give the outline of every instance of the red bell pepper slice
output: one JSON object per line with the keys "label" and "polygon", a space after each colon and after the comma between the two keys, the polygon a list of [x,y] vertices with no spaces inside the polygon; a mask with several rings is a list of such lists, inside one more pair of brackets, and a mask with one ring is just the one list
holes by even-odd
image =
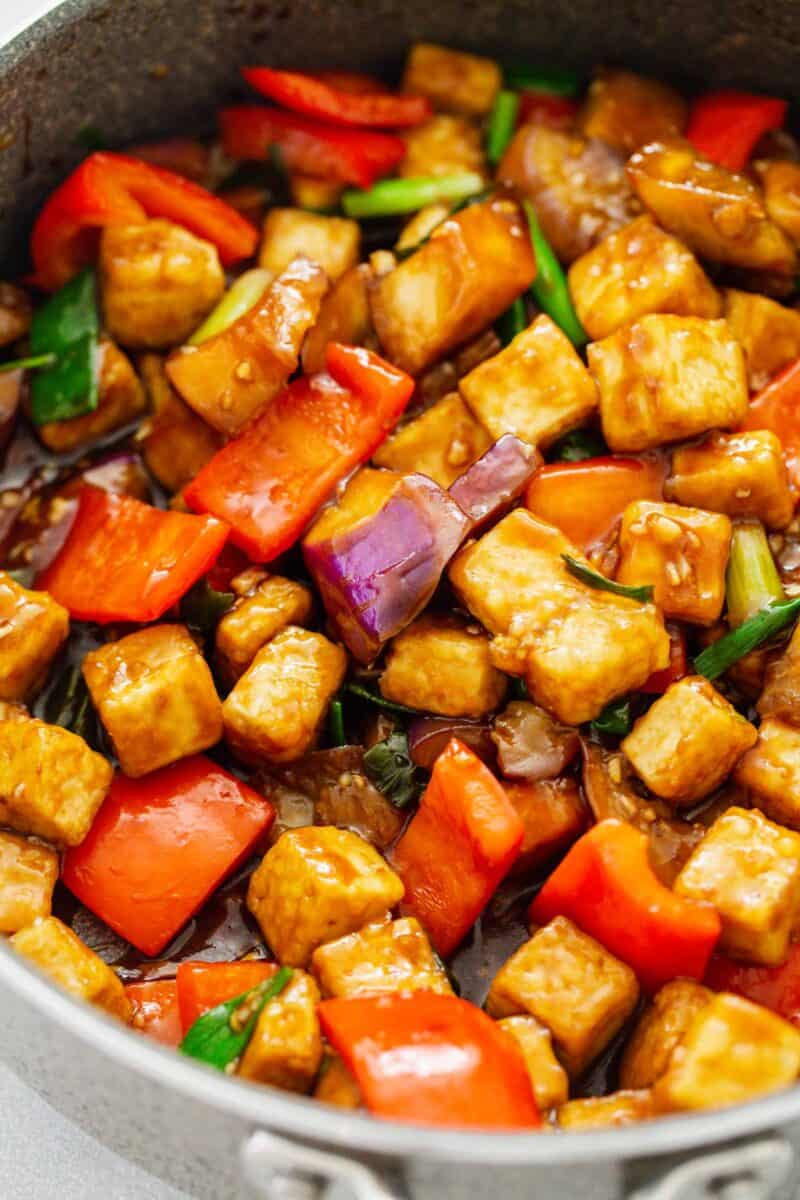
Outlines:
{"label": "red bell pepper slice", "polygon": [[186,1033],[199,1017],[213,1008],[246,992],[273,975],[278,969],[276,963],[252,960],[237,962],[200,962],[190,961],[179,964],[177,972],[177,996],[182,1034]]}
{"label": "red bell pepper slice", "polygon": [[264,160],[272,146],[277,146],[288,170],[365,188],[369,188],[376,179],[391,172],[405,155],[405,143],[398,136],[371,131],[336,128],[296,114],[259,106],[241,106],[221,110],[219,120],[223,147],[226,154],[235,159]]}
{"label": "red bell pepper slice", "polygon": [[85,841],[65,854],[62,876],[64,883],[80,900],[114,930],[148,956],[158,955],[226,876],[246,858],[275,818],[271,803],[204,756],[193,756],[136,780],[117,774]]}
{"label": "red bell pepper slice", "polygon": [[695,149],[712,161],[733,171],[741,171],[747,164],[754,148],[762,135],[771,130],[780,128],[784,123],[788,106],[785,100],[733,90],[722,90],[699,96],[691,108],[686,136]]}
{"label": "red bell pepper slice", "polygon": [[783,454],[791,484],[796,488],[800,488],[800,359],[796,359],[773,378],[752,400],[741,428],[745,430],[771,430],[780,440],[783,447]]}
{"label": "red bell pepper slice", "polygon": [[161,1044],[176,1047],[180,1044],[183,1034],[179,1012],[176,979],[147,981],[127,985],[124,989],[133,1009],[132,1027]]}
{"label": "red bell pepper slice", "polygon": [[543,926],[559,915],[567,917],[634,970],[644,988],[652,993],[677,976],[702,980],[720,932],[720,917],[713,907],[681,898],[660,882],[649,863],[647,835],[622,821],[611,819],[601,821],[575,843],[534,900],[528,913],[532,922]]}
{"label": "red bell pepper slice", "polygon": [[786,961],[777,967],[769,967],[735,961],[721,954],[714,954],[703,982],[712,990],[733,992],[769,1009],[800,1028],[800,943],[792,943]]}
{"label": "red bell pepper slice", "polygon": [[258,239],[257,230],[225,202],[190,180],[169,170],[121,154],[97,152],[85,159],[49,198],[39,214],[31,236],[31,253],[38,285],[48,290],[56,290],[96,257],[99,230],[108,224],[141,222],[148,217],[167,218],[215,244],[225,266],[254,254]]}
{"label": "red bell pepper slice", "polygon": [[537,1128],[542,1124],[521,1054],[509,1036],[479,1008],[454,996],[418,992],[375,997],[353,997],[322,1001],[318,1010],[323,1032],[358,1082],[366,1104],[374,1115],[426,1125],[490,1128]]}
{"label": "red bell pepper slice", "polygon": [[681,627],[668,623],[666,627],[670,638],[669,663],[667,667],[659,671],[654,672],[638,690],[647,694],[661,694],[666,691],[671,684],[682,678],[687,674],[688,664],[685,633]]}
{"label": "red bell pepper slice", "polygon": [[128,157],[134,158],[171,171],[202,185],[208,179],[210,154],[209,148],[201,142],[188,138],[176,137],[127,146],[125,152]]}
{"label": "red bell pepper slice", "polygon": [[187,503],[196,511],[209,512],[229,522],[232,541],[256,562],[269,562],[290,547],[338,484],[355,467],[369,458],[397,422],[415,387],[412,378],[365,349],[330,344],[325,357],[330,375],[321,374],[297,380],[288,387],[242,435],[220,450],[183,492]]}
{"label": "red bell pepper slice", "polygon": [[517,119],[517,128],[529,122],[543,124],[555,129],[567,129],[572,125],[579,110],[579,104],[570,98],[538,92],[521,92],[520,101]]}
{"label": "red bell pepper slice", "polygon": [[338,88],[318,76],[298,72],[277,70],[263,67],[252,67],[241,70],[245,79],[258,92],[286,108],[336,125],[387,128],[415,126],[427,120],[433,113],[430,103],[424,96],[402,95],[385,92],[356,93]]}
{"label": "red bell pepper slice", "polygon": [[465,745],[454,737],[435,761],[431,777],[418,810],[394,849],[393,866],[405,884],[405,909],[415,915],[425,927],[439,954],[448,955],[456,948],[476,920],[516,858],[524,836],[524,826],[504,790],[489,768]]}
{"label": "red bell pepper slice", "polygon": [[47,591],[65,607],[74,619],[104,623],[120,621],[142,623],[159,619],[214,564],[229,534],[226,524],[214,518],[160,510],[123,494],[113,494],[85,484],[80,493],[77,514],[64,544],[52,563],[37,577],[36,586]]}

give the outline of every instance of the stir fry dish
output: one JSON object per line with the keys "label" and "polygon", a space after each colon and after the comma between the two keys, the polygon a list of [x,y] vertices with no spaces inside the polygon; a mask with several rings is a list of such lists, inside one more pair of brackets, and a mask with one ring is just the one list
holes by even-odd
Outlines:
{"label": "stir fry dish", "polygon": [[601,68],[590,78],[418,43],[396,87],[362,74],[245,68],[246,101],[221,110],[216,133],[119,148],[93,146],[34,217],[28,274],[0,285],[0,614],[0,934],[72,995],[212,1069],[388,1120],[523,1131],[618,1126],[744,1102],[796,1084],[800,1072],[800,486],[800,152],[781,99],[729,91],[691,95],[624,69]]}

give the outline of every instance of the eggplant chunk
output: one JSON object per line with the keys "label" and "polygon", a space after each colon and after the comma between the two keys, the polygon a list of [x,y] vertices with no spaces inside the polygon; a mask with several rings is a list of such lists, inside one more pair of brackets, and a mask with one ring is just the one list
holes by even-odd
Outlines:
{"label": "eggplant chunk", "polygon": [[712,433],[699,442],[676,448],[672,456],[670,473],[664,484],[665,497],[681,505],[692,506],[726,514],[730,517],[747,517],[759,519],[770,529],[782,529],[791,522],[794,512],[794,498],[790,488],[780,439],[768,429],[735,433]]}
{"label": "eggplant chunk", "polygon": [[757,710],[761,718],[777,717],[791,725],[800,727],[800,626],[796,626],[789,642],[780,655],[772,659],[766,670],[763,692],[758,701]]}
{"label": "eggplant chunk", "polygon": [[677,978],[661,988],[646,1009],[626,1045],[620,1065],[620,1085],[626,1089],[650,1088],[662,1077],[668,1068],[672,1054],[687,1032],[694,1018],[713,998],[712,991],[693,980]]}
{"label": "eggplant chunk", "polygon": [[265,219],[259,257],[259,266],[266,268],[276,276],[282,274],[297,257],[304,256],[321,268],[331,282],[335,282],[347,271],[358,263],[360,246],[360,226],[357,222],[348,218],[324,215],[291,208],[271,208]]}
{"label": "eggplant chunk", "polygon": [[569,1081],[566,1073],[555,1055],[549,1030],[534,1017],[518,1015],[501,1019],[498,1024],[517,1044],[522,1054],[539,1109],[545,1113],[565,1103],[568,1097]]}
{"label": "eggplant chunk", "polygon": [[101,1008],[128,1023],[132,1014],[131,1004],[117,975],[65,925],[55,917],[49,916],[39,918],[11,938],[11,945],[69,993]]}
{"label": "eggplant chunk", "polygon": [[800,313],[765,296],[728,288],[724,294],[725,308],[724,315],[733,335],[743,347],[746,358],[750,391],[758,391],[779,371],[800,356]]}
{"label": "eggplant chunk", "polygon": [[663,227],[686,243],[695,253],[712,261],[749,269],[773,271],[783,275],[793,275],[798,267],[793,244],[768,215],[761,192],[751,180],[710,162],[695,152],[688,142],[676,139],[653,142],[632,155],[627,168],[630,183],[644,206]]}
{"label": "eggplant chunk", "polygon": [[498,64],[492,59],[458,51],[435,44],[420,42],[413,45],[407,58],[402,86],[404,91],[427,97],[437,109],[476,116],[489,114],[502,83],[502,75]]}
{"label": "eggplant chunk", "polygon": [[567,849],[583,832],[587,824],[587,811],[582,800],[578,786],[574,779],[568,777],[559,779],[546,779],[526,781],[502,781],[509,800],[523,824],[525,832],[518,856],[512,868],[514,875],[527,874],[533,872]]}
{"label": "eggplant chunk", "polygon": [[350,345],[365,346],[372,348],[376,345],[368,301],[368,284],[373,275],[368,263],[360,263],[345,272],[322,298],[316,319],[306,335],[302,351],[302,364],[306,375],[325,370],[325,354],[329,342],[335,341]]}
{"label": "eggplant chunk", "polygon": [[466,172],[475,173],[487,178],[487,164],[484,156],[480,128],[472,121],[462,116],[442,114],[433,117],[428,121],[405,132],[406,155],[399,167],[399,174],[404,177],[438,177]]}
{"label": "eggplant chunk", "polygon": [[57,853],[52,848],[5,831],[0,831],[0,934],[12,935],[39,918],[50,916],[53,890],[59,874],[59,861]]}
{"label": "eggplant chunk", "polygon": [[308,1093],[314,1083],[323,1055],[322,1037],[317,1014],[319,992],[313,978],[303,971],[295,970],[290,981],[280,994],[265,1005],[259,1016],[236,1073],[244,1078],[292,1092]]}
{"label": "eggplant chunk", "polygon": [[8,346],[28,334],[33,313],[33,307],[27,293],[15,285],[7,282],[0,282],[0,347]]}
{"label": "eggplant chunk", "polygon": [[554,779],[562,773],[578,753],[580,742],[576,730],[560,723],[544,710],[527,701],[513,700],[494,720],[491,737],[497,749],[498,762],[502,775],[507,778],[524,780],[528,782]]}
{"label": "eggplant chunk", "polygon": [[569,1101],[560,1107],[557,1114],[558,1127],[563,1129],[580,1130],[627,1126],[652,1119],[658,1114],[651,1092],[647,1089],[634,1090],[622,1090],[603,1096],[595,1096]]}
{"label": "eggplant chunk", "polygon": [[[313,607],[313,597],[309,588],[300,583],[278,575],[248,572],[246,581],[249,585],[232,607],[217,623],[215,638],[215,661],[225,682],[230,685],[234,684],[249,666],[260,649],[270,641],[288,625],[303,625],[309,620]],[[245,583],[245,578],[241,576],[232,581],[232,589],[236,592],[238,579]]]}
{"label": "eggplant chunk", "polygon": [[13,577],[5,572],[0,572],[0,626],[2,633],[0,640],[0,701],[25,701],[33,695],[44,680],[53,660],[68,636],[70,624],[68,612],[46,592],[29,590],[18,584]]}
{"label": "eggplant chunk", "polygon": [[452,989],[442,965],[432,950],[428,937],[414,917],[404,917],[394,920],[385,920],[366,925],[362,929],[317,948],[312,957],[312,970],[324,997],[341,997],[409,991],[421,991],[451,994]]}
{"label": "eggplant chunk", "polygon": [[629,153],[643,145],[652,141],[681,135],[685,129],[688,113],[688,106],[685,100],[677,91],[660,81],[625,70],[607,69],[600,71],[590,84],[586,99],[577,120],[579,129],[586,137],[599,138],[618,149]]}
{"label": "eggplant chunk", "polygon": [[768,161],[755,165],[763,189],[766,211],[771,219],[791,240],[796,246],[800,244],[800,163],[789,161]]}
{"label": "eggplant chunk", "polygon": [[746,789],[749,797],[770,819],[795,830],[800,830],[800,729],[777,716],[767,716],[760,724],[756,743],[742,758],[736,770],[735,778],[737,783]]}
{"label": "eggplant chunk", "polygon": [[152,411],[140,431],[144,458],[149,470],[170,493],[176,494],[195,477],[222,445],[222,437],[186,404],[171,385],[165,371],[163,358],[154,354],[144,354],[139,363],[143,382],[149,398]]}
{"label": "eggplant chunk", "polygon": [[47,423],[37,428],[37,434],[47,448],[57,453],[62,453],[93,443],[136,420],[146,410],[147,402],[142,384],[129,358],[111,341],[105,338],[100,341],[99,352],[98,406],[95,410],[74,418]]}
{"label": "eggplant chunk", "polygon": [[402,473],[418,472],[431,478],[443,488],[449,488],[461,474],[492,445],[492,439],[484,427],[472,414],[458,393],[452,392],[390,436],[374,455],[373,461],[378,466]]}

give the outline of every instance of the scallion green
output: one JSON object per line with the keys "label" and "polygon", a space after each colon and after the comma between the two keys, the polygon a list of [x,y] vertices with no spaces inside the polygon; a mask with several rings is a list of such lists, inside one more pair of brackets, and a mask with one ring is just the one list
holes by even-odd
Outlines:
{"label": "scallion green", "polygon": [[489,163],[495,166],[500,160],[514,135],[520,102],[519,94],[514,91],[503,89],[498,92],[489,118],[486,139],[486,152]]}
{"label": "scallion green", "polygon": [[485,182],[479,174],[472,172],[463,172],[439,177],[417,177],[384,179],[367,190],[347,190],[342,195],[341,201],[343,210],[347,216],[357,219],[409,214],[435,202],[462,200],[484,191]]}

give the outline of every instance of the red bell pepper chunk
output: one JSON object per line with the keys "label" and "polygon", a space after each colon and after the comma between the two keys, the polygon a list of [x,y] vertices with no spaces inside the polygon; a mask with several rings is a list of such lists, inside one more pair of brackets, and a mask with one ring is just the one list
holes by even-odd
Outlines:
{"label": "red bell pepper chunk", "polygon": [[786,100],[730,90],[722,90],[701,95],[694,103],[690,113],[686,137],[695,149],[712,161],[733,171],[741,171],[747,164],[754,148],[762,135],[771,130],[780,128],[784,123],[788,105]]}
{"label": "red bell pepper chunk", "polygon": [[250,67],[242,70],[245,80],[260,93],[284,107],[299,113],[338,125],[349,126],[372,126],[380,128],[406,127],[421,124],[433,114],[430,102],[423,96],[393,94],[389,92],[354,92],[338,88],[330,82],[310,74],[259,67]]}
{"label": "red bell pepper chunk", "polygon": [[226,524],[214,518],[160,510],[123,494],[113,494],[85,484],[80,493],[77,515],[63,545],[53,562],[37,577],[37,586],[47,591],[65,607],[74,619],[104,623],[121,621],[142,623],[159,619],[214,564],[229,534]]}
{"label": "red bell pepper chunk", "polygon": [[277,146],[286,167],[290,170],[364,188],[369,188],[376,179],[391,172],[405,155],[405,143],[398,136],[371,131],[336,128],[296,114],[259,106],[240,106],[221,110],[219,120],[223,147],[226,154],[235,159],[264,160],[272,146]]}
{"label": "red bell pepper chunk", "polygon": [[193,756],[136,780],[117,774],[85,841],[65,854],[62,877],[67,887],[116,932],[148,956],[158,955],[226,876],[246,858],[275,818],[271,803],[204,756]]}
{"label": "red bell pepper chunk", "polygon": [[85,159],[49,198],[39,214],[31,236],[31,251],[37,283],[48,291],[59,288],[96,257],[99,230],[108,224],[141,222],[148,217],[167,218],[215,244],[225,266],[254,254],[258,239],[257,230],[225,202],[189,179],[158,166],[121,154],[97,152]]}
{"label": "red bell pepper chunk", "polygon": [[773,378],[752,400],[741,428],[747,430],[771,430],[780,440],[783,447],[783,454],[791,484],[796,488],[800,488],[800,359],[797,359]]}
{"label": "red bell pepper chunk", "polygon": [[124,989],[133,1009],[132,1026],[161,1044],[176,1047],[180,1044],[183,1034],[179,1012],[176,979],[147,981],[128,985]]}
{"label": "red bell pepper chunk", "polygon": [[524,836],[524,826],[500,783],[485,764],[463,743],[454,737],[435,761],[431,777],[418,810],[394,850],[393,865],[405,885],[405,908],[421,921],[440,955],[449,955],[466,935],[516,858]]}
{"label": "red bell pepper chunk", "polygon": [[237,962],[183,962],[177,968],[177,996],[182,1034],[186,1033],[199,1017],[213,1008],[244,993],[272,976],[278,968],[275,963],[254,960]]}
{"label": "red bell pepper chunk", "polygon": [[538,1128],[541,1122],[530,1079],[517,1046],[495,1022],[475,1006],[454,996],[418,992],[375,997],[353,997],[322,1001],[318,1010],[323,1033],[356,1078],[369,1111],[383,1118],[400,1119],[426,1125],[443,1125],[488,1128]]}
{"label": "red bell pepper chunk", "polygon": [[670,659],[667,667],[652,674],[639,690],[647,694],[661,694],[666,691],[671,684],[684,677],[687,673],[688,660],[686,650],[686,640],[684,630],[676,625],[667,623],[667,629],[670,639]]}
{"label": "red bell pepper chunk", "polygon": [[714,954],[703,982],[712,990],[733,992],[769,1009],[800,1028],[800,943],[792,943],[786,961],[777,967],[769,967],[735,961],[721,954]]}
{"label": "red bell pepper chunk", "polygon": [[188,138],[176,137],[127,146],[125,152],[127,156],[170,170],[201,185],[208,177],[210,154],[209,148],[201,142]]}
{"label": "red bell pepper chunk", "polygon": [[660,882],[649,863],[647,835],[624,822],[612,818],[599,823],[577,841],[546,882],[528,911],[532,922],[543,926],[559,915],[567,917],[634,970],[644,988],[652,993],[677,976],[702,980],[720,932],[720,917],[713,907],[681,898]]}
{"label": "red bell pepper chunk", "polygon": [[329,86],[342,92],[360,95],[374,93],[386,93],[388,89],[382,81],[375,77],[366,73],[332,70],[323,70],[314,73],[311,77],[329,85]]}
{"label": "red bell pepper chunk", "polygon": [[329,373],[299,379],[290,385],[242,435],[220,450],[184,490],[185,501],[196,511],[212,513],[230,523],[232,541],[256,562],[269,562],[289,548],[301,534],[321,504],[330,497],[341,479],[370,457],[395,424],[409,400],[414,386],[412,378],[367,350],[330,343],[326,357]]}
{"label": "red bell pepper chunk", "polygon": [[567,129],[572,125],[579,108],[578,103],[570,98],[538,92],[521,92],[517,121],[517,128],[529,122],[543,124],[555,129]]}

